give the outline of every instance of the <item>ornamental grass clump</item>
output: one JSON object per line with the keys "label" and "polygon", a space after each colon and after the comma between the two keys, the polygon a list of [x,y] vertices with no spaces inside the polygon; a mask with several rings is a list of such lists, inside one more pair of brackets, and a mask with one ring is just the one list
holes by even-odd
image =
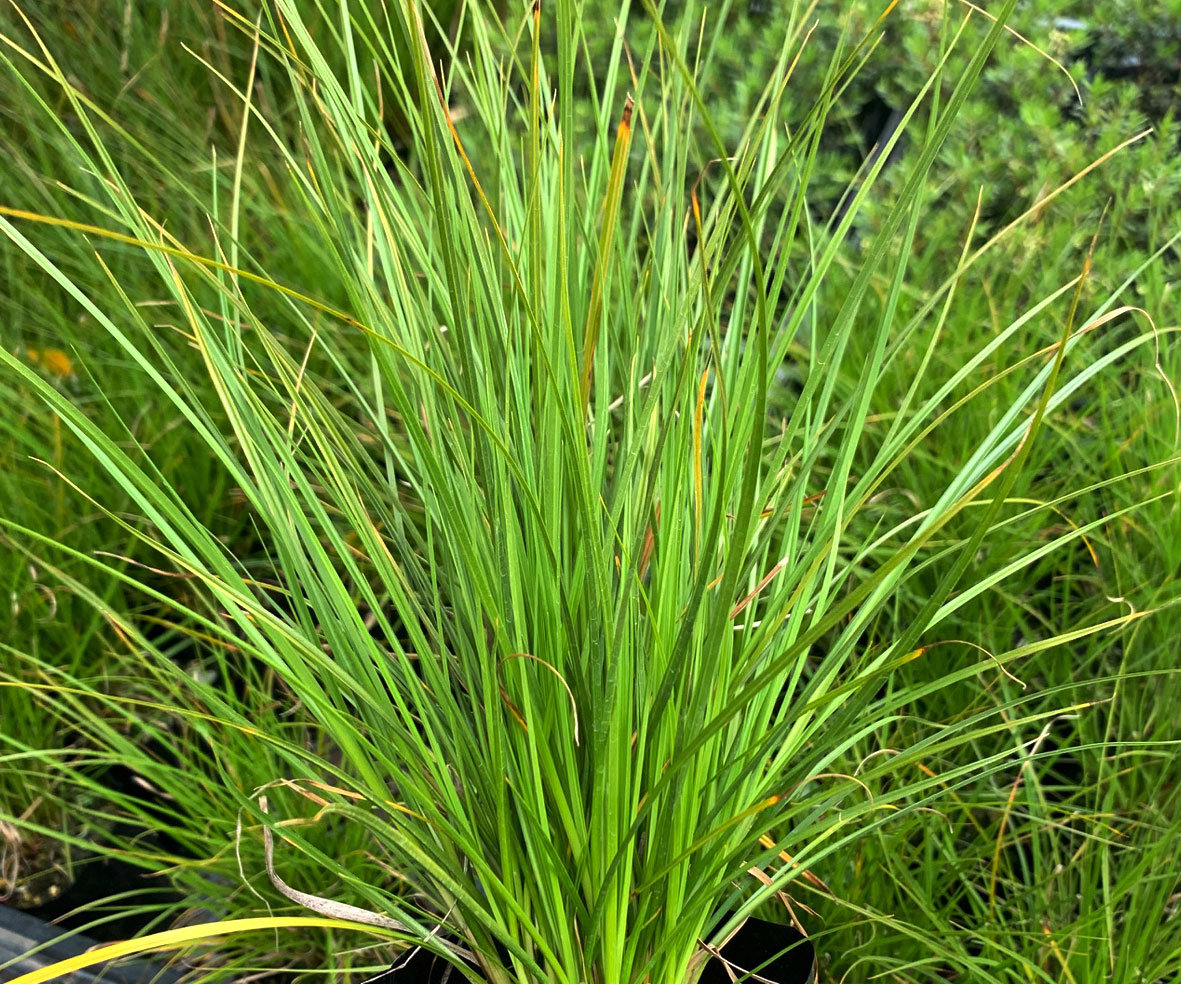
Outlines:
{"label": "ornamental grass clump", "polygon": [[[966,7],[946,42],[972,51],[962,75],[934,73],[831,221],[810,208],[809,186],[828,112],[876,40],[843,37],[831,53],[820,99],[785,128],[777,110],[811,23],[802,3],[782,27],[776,67],[738,146],[725,146],[694,81],[709,65],[693,3],[674,22],[622,8],[611,62],[585,65],[578,6],[566,0],[499,18],[470,5],[455,26],[467,56],[434,63],[420,6],[372,2],[323,8],[276,0],[257,18],[228,12],[255,47],[242,78],[219,77],[242,109],[239,154],[209,179],[209,234],[197,243],[174,238],[165,215],[146,214],[104,136],[106,124],[35,37],[17,70],[55,82],[72,122],[46,115],[71,147],[66,168],[102,175],[92,221],[64,223],[94,245],[92,266],[64,270],[36,239],[54,216],[0,209],[7,249],[18,251],[107,333],[106,343],[171,403],[192,450],[231,477],[263,547],[248,563],[196,516],[196,502],[152,465],[152,448],[130,448],[17,356],[0,358],[51,409],[126,496],[139,519],[125,528],[186,586],[170,620],[223,666],[278,681],[275,715],[253,720],[203,676],[169,671],[167,652],[130,617],[118,622],[136,657],[169,678],[171,712],[208,736],[220,727],[261,745],[286,771],[259,783],[242,739],[230,751],[193,742],[189,770],[219,777],[218,797],[97,725],[90,740],[116,744],[172,799],[168,824],[220,816],[248,884],[278,908],[265,919],[254,895],[224,892],[210,922],[127,947],[161,946],[278,926],[365,930],[399,948],[420,945],[489,983],[686,984],[740,921],[757,912],[788,918],[796,885],[824,886],[824,868],[843,846],[1016,759],[1012,750],[973,754],[981,738],[1073,708],[1015,700],[919,726],[920,740],[848,767],[848,752],[943,686],[1020,670],[1021,659],[1064,642],[1052,636],[986,655],[972,650],[935,681],[898,679],[944,619],[1021,567],[1089,534],[1095,523],[1018,546],[1006,567],[974,569],[983,545],[1004,538],[1010,519],[1057,506],[1009,498],[1044,421],[1116,358],[1078,358],[1089,334],[1125,311],[1115,295],[1084,309],[1087,258],[933,388],[928,375],[942,326],[979,257],[1019,224],[977,246],[970,227],[954,274],[942,283],[910,283],[907,250],[924,216],[925,176],[1016,0],[988,19]],[[896,471],[1001,379],[1026,381],[939,495],[890,527],[863,520]],[[296,283],[267,259],[282,248],[268,228],[241,221],[240,181],[257,143],[284,162],[273,175],[287,220],[322,268]],[[908,171],[837,306],[817,303],[861,207],[903,133]],[[923,337],[916,378],[887,421],[869,412],[878,379]],[[131,251],[153,278],[151,298],[110,289],[103,256]],[[310,832],[331,821],[368,846],[364,865],[330,853]],[[572,131],[563,112],[581,75],[593,77],[595,126]],[[253,84],[286,71],[289,116],[268,116]],[[1040,352],[1025,343],[1029,325],[1052,316],[1062,325],[1058,343]],[[902,625],[888,615],[918,577],[922,602]],[[629,17],[656,23],[648,48],[627,49]],[[321,738],[290,741],[276,721],[297,713]],[[920,288],[928,298],[914,319],[895,319],[898,297]],[[394,147],[380,125],[394,106],[408,144]],[[109,575],[171,603],[128,566]],[[969,977],[986,966],[968,951],[950,958]],[[71,550],[7,524],[39,551]],[[1076,628],[1079,637],[1114,629],[1132,616]],[[792,381],[782,402],[768,400],[777,378]],[[541,57],[544,33],[556,38],[556,59]]]}

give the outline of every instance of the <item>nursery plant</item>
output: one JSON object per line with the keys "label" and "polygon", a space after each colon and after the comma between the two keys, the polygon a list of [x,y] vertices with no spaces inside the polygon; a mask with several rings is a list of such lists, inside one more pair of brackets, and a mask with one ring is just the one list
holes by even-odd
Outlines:
{"label": "nursery plant", "polygon": [[[783,120],[779,111],[811,34],[813,6],[793,4],[780,27],[774,66],[736,142],[723,139],[697,81],[710,72],[699,7],[619,9],[610,59],[591,64],[579,6],[567,0],[497,14],[463,7],[445,72],[429,53],[427,12],[415,4],[308,5],[278,0],[256,11],[222,10],[253,48],[243,77],[205,65],[240,111],[239,146],[227,179],[209,181],[206,234],[187,242],[170,230],[167,199],[149,210],[116,145],[119,125],[82,93],[28,19],[5,42],[5,66],[68,153],[52,163],[64,194],[81,175],[100,176],[81,216],[0,204],[6,249],[104,331],[102,348],[168,404],[192,452],[228,478],[260,548],[238,555],[187,483],[170,477],[117,408],[91,414],[27,358],[4,349],[0,363],[89,457],[55,472],[136,547],[139,563],[118,562],[59,531],[1,518],[3,533],[117,628],[119,662],[98,680],[10,644],[6,659],[43,668],[40,681],[9,674],[3,686],[33,694],[95,747],[130,764],[166,806],[114,793],[94,813],[176,837],[175,849],[136,853],[134,834],[111,835],[105,845],[201,896],[199,919],[83,959],[242,937],[193,958],[202,980],[226,979],[284,946],[260,930],[315,931],[328,974],[390,965],[420,947],[472,980],[683,984],[754,913],[805,926],[804,891],[828,898],[849,851],[947,809],[974,823],[958,791],[1046,754],[1042,741],[1007,741],[1095,703],[1065,686],[1023,682],[1022,669],[1064,646],[1098,645],[1152,617],[1144,607],[1081,618],[987,652],[940,635],[955,615],[1032,565],[1054,564],[1170,492],[1130,499],[1082,523],[1058,523],[1065,506],[1176,464],[1166,457],[1088,477],[1044,500],[1021,494],[1050,423],[1129,358],[1154,352],[1163,330],[1121,297],[1132,279],[1094,293],[1090,265],[1098,224],[1058,283],[1000,321],[958,365],[939,358],[942,333],[985,259],[1058,198],[1054,189],[986,238],[969,222],[940,279],[915,284],[911,253],[931,205],[928,175],[1013,8],[949,13],[930,75],[837,211],[819,215],[810,196],[828,119],[892,15],[889,3],[863,35],[834,35],[815,100]],[[894,926],[928,950],[930,966],[982,981],[1055,978],[1035,961],[944,940],[937,917]],[[257,143],[283,163],[275,219],[319,265],[296,282],[281,274],[274,230],[250,221],[242,194]],[[880,505],[899,473],[945,446],[957,447],[937,495],[901,515]],[[903,173],[848,266],[847,240],[904,135]],[[271,118],[253,86],[258,72],[286,73],[298,126]],[[45,755],[55,780],[105,795],[83,763]],[[148,621],[88,585],[113,583],[156,606]],[[873,412],[883,378],[914,366],[889,415]],[[967,449],[946,439],[1000,389]],[[168,649],[180,637],[217,676],[178,667]],[[940,695],[979,684],[990,696],[962,713]],[[1104,737],[1114,750],[1160,755],[1164,747],[1119,733]],[[344,931],[377,938],[384,960],[336,942]],[[65,265],[50,247],[65,231],[88,244]],[[581,79],[590,79],[591,116],[568,113]],[[383,126],[392,105],[406,129],[396,143]],[[633,18],[652,24],[640,46],[627,44]],[[116,511],[97,488],[107,482],[127,501]],[[893,965],[920,980],[921,960]],[[1118,323],[1119,344],[1093,344]]]}

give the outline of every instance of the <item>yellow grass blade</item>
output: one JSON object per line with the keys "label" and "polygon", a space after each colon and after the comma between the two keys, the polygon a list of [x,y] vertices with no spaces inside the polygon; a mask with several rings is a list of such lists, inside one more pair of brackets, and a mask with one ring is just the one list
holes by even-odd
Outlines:
{"label": "yellow grass blade", "polygon": [[338,919],[293,916],[289,917],[262,917],[232,920],[183,927],[129,940],[112,943],[25,974],[10,981],[9,984],[40,984],[69,976],[82,969],[117,959],[163,950],[168,950],[221,937],[260,930],[291,928],[353,929],[383,935],[388,935],[373,927]]}

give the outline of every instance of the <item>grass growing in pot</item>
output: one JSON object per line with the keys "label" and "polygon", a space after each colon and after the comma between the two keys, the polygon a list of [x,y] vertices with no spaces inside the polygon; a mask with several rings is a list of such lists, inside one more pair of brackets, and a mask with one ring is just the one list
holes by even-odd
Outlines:
{"label": "grass growing in pot", "polygon": [[[499,22],[468,8],[459,27],[472,53],[440,79],[425,55],[417,7],[339,9],[335,35],[314,34],[296,2],[277,0],[259,21],[238,19],[268,65],[287,69],[301,124],[295,141],[273,128],[246,85],[224,80],[247,109],[241,143],[272,141],[286,163],[282,196],[339,297],[278,277],[267,262],[266,231],[241,220],[237,183],[209,203],[213,248],[199,253],[143,211],[89,111],[47,51],[20,69],[56,79],[83,132],[60,126],[74,166],[102,175],[104,198],[74,231],[91,239],[97,259],[68,273],[30,237],[49,217],[0,210],[7,240],[108,332],[107,344],[172,404],[193,447],[232,477],[266,548],[248,565],[201,520],[189,495],[14,356],[2,356],[7,371],[37,393],[126,495],[145,524],[128,529],[204,601],[180,611],[188,636],[274,676],[323,742],[286,741],[272,715],[255,724],[224,696],[201,720],[264,743],[278,773],[256,783],[242,744],[213,759],[226,784],[215,796],[126,743],[119,747],[179,803],[170,822],[241,810],[253,886],[317,913],[187,928],[187,941],[279,925],[359,928],[431,950],[490,981],[683,984],[738,922],[814,878],[849,845],[942,802],[950,789],[1022,761],[1020,751],[988,740],[1087,704],[1053,689],[1029,708],[1019,692],[968,714],[919,722],[911,746],[848,757],[944,687],[1006,672],[1060,644],[1116,631],[1139,616],[1121,614],[956,662],[929,678],[906,677],[939,626],[975,597],[1121,517],[1139,502],[1036,543],[1016,541],[1005,564],[975,568],[982,545],[1005,543],[1018,519],[1061,507],[1012,496],[1046,423],[1116,359],[1077,357],[1090,334],[1123,313],[1117,291],[1084,307],[1087,259],[954,367],[934,358],[948,304],[973,286],[971,249],[908,320],[896,315],[910,283],[909,247],[924,217],[925,176],[1002,27],[967,11],[947,39],[973,52],[961,75],[934,74],[904,119],[909,171],[840,299],[826,299],[843,243],[888,154],[862,177],[838,223],[816,226],[807,195],[827,112],[869,47],[846,38],[832,53],[821,100],[784,132],[771,121],[810,22],[796,7],[757,115],[737,147],[722,144],[684,57],[699,11],[658,27],[649,46],[613,60],[597,85],[598,129],[573,132],[564,123],[583,49],[577,6],[563,1]],[[1001,381],[1022,380],[929,504],[899,518],[877,514],[878,492]],[[105,277],[104,254],[131,249],[201,364],[199,385],[160,342],[153,315]],[[883,434],[868,430],[878,380],[922,338],[921,358]],[[206,683],[166,672],[160,645],[126,625],[137,655],[160,669],[169,703],[212,698]],[[330,818],[370,844],[365,866],[328,853],[307,830]],[[977,980],[996,980],[992,960],[929,933],[923,940],[948,965]],[[9,532],[135,584],[138,576],[7,523]],[[412,154],[398,157],[377,125],[391,101],[407,123]],[[1050,347],[1028,344],[1030,325],[1053,314],[1061,329]],[[781,368],[797,385],[778,407],[767,397]],[[273,871],[258,870],[263,833],[277,841]],[[696,153],[695,120],[717,141],[707,157]],[[541,59],[541,32],[558,37],[556,60]],[[219,915],[242,915],[243,900],[226,897]],[[1152,346],[1147,326],[1128,345]]]}

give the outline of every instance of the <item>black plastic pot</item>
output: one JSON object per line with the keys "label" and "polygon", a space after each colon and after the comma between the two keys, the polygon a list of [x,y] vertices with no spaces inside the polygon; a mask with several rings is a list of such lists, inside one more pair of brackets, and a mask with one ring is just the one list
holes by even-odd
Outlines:
{"label": "black plastic pot", "polygon": [[[815,980],[815,952],[809,940],[791,927],[750,918],[720,952],[730,969],[715,957],[706,962],[699,984],[728,984],[744,977],[744,969],[757,972],[749,981],[770,981],[776,984],[812,984]],[[63,929],[28,913],[0,905],[0,967],[6,980],[80,954],[103,944],[81,934],[59,939]],[[151,962],[135,961],[113,966],[103,964],[73,973],[70,984],[175,984],[182,975]],[[424,950],[372,980],[402,984],[444,984],[455,975],[447,975],[447,965]]]}
{"label": "black plastic pot", "polygon": [[[778,984],[812,984],[816,980],[815,967],[816,959],[813,945],[803,934],[789,926],[752,918],[747,921],[720,951],[722,958],[730,964],[729,968],[719,959],[711,957],[703,969],[698,984],[731,984],[732,980],[745,978],[749,984],[759,984],[760,979]],[[426,950],[420,950],[408,959],[402,959],[386,972],[370,980],[369,984],[455,984],[462,979],[454,972],[449,973],[450,965]],[[755,976],[746,976],[745,971],[753,971]]]}
{"label": "black plastic pot", "polygon": [[745,979],[753,984],[760,980],[771,981],[775,984],[812,984],[816,978],[815,970],[816,958],[813,945],[802,933],[790,926],[752,918],[748,918],[736,933],[720,951],[721,957],[730,964],[729,969],[719,958],[711,958],[703,969],[699,984],[729,984],[734,979],[742,980],[748,970],[753,974]]}

